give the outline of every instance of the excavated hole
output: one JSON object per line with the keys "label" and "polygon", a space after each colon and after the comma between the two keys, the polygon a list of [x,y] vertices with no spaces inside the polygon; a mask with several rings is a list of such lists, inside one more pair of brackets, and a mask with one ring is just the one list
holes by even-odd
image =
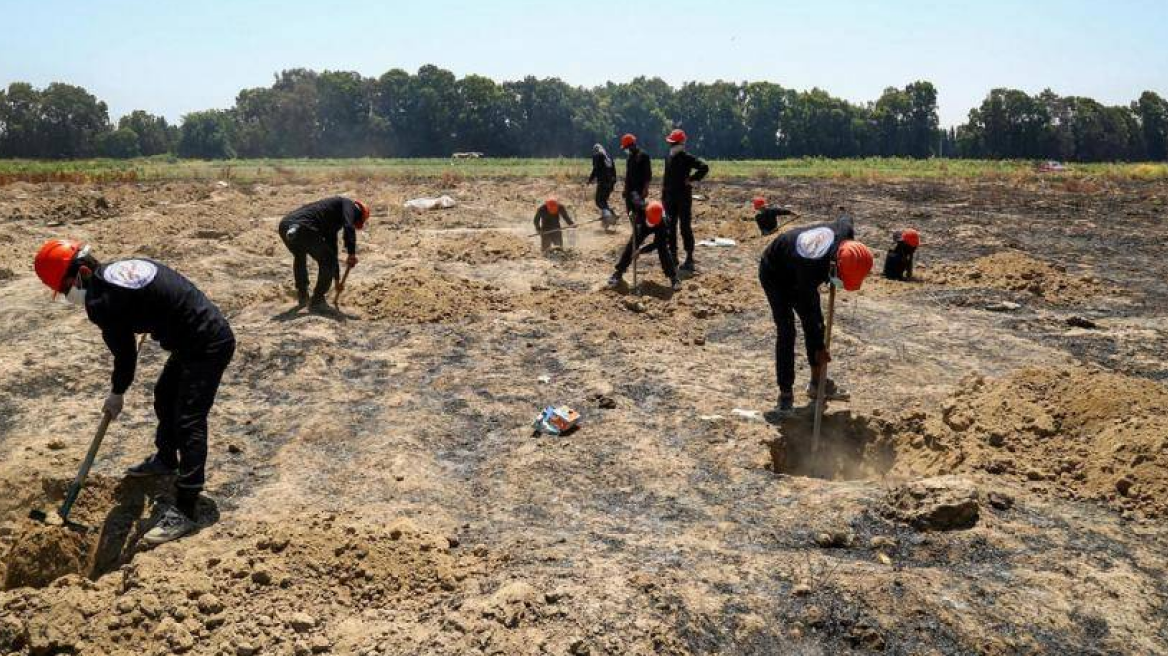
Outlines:
{"label": "excavated hole", "polygon": [[867,416],[853,416],[850,412],[826,412],[823,419],[818,450],[813,447],[813,413],[809,409],[780,421],[777,427],[778,435],[770,444],[772,470],[776,473],[833,480],[859,480],[883,477],[895,464],[895,453],[892,443],[873,427]]}
{"label": "excavated hole", "polygon": [[[2,588],[6,590],[21,587],[44,588],[63,576],[78,575],[95,579],[129,562],[138,550],[138,541],[154,520],[147,513],[151,506],[150,499],[166,488],[164,481],[121,480],[98,476],[88,480],[69,518],[79,526],[61,526],[55,510],[63,499],[72,480],[53,479],[42,481],[44,493],[32,507],[19,510],[21,519],[9,543],[1,546],[3,573]],[[33,508],[41,509],[49,515],[49,524],[26,518],[26,514]]]}

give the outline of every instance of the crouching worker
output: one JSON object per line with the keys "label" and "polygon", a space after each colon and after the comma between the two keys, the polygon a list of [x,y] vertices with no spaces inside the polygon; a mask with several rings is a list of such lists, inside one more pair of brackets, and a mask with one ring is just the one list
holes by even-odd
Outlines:
{"label": "crouching worker", "polygon": [[[310,203],[295,210],[282,219],[278,228],[281,239],[293,256],[293,273],[300,308],[307,306],[312,312],[328,312],[327,295],[334,280],[338,280],[340,290],[337,235],[343,232],[343,240],[348,257],[346,263],[349,268],[357,265],[358,259],[356,255],[356,231],[364,228],[370,215],[369,208],[363,203],[338,196]],[[318,268],[317,281],[310,301],[308,295],[307,257],[316,261]]]}
{"label": "crouching worker", "polygon": [[778,227],[778,217],[783,216],[798,216],[798,214],[789,209],[781,207],[769,207],[764,197],[755,197],[752,201],[752,205],[756,212],[754,219],[762,235],[769,235],[777,231]]}
{"label": "crouching worker", "polygon": [[914,229],[911,228],[894,233],[894,247],[888,251],[885,258],[883,276],[890,280],[903,281],[912,280],[915,253],[920,244],[920,234]]}
{"label": "crouching worker", "polygon": [[560,222],[561,217],[570,226],[575,226],[565,207],[561,206],[555,197],[549,197],[539,208],[534,218],[534,226],[536,231],[541,237],[541,252],[546,253],[553,248],[563,249],[563,229]]}
{"label": "crouching worker", "polygon": [[[855,240],[852,219],[843,217],[832,223],[808,226],[783,233],[766,248],[760,262],[759,278],[768,300],[777,329],[776,350],[776,376],[779,389],[778,414],[785,417],[794,408],[795,359],[795,326],[794,315],[798,315],[803,331],[804,343],[811,370],[811,378],[806,389],[808,396],[814,399],[819,380],[831,358],[825,347],[825,331],[819,288],[824,283],[840,284],[848,291],[857,291],[873,266],[873,256],[868,248]],[[848,400],[848,393],[829,379],[826,383],[826,400]]]}
{"label": "crouching worker", "polygon": [[102,408],[113,420],[123,408],[123,395],[134,379],[137,359],[135,334],[150,334],[170,355],[154,388],[154,407],[158,422],[155,437],[156,452],[126,472],[130,477],[176,476],[175,507],[167,507],[159,522],[142,537],[146,543],[154,545],[177,539],[196,530],[196,503],[205,482],[209,417],[224,371],[233,357],[235,342],[233,332],[218,308],[185,277],[161,263],[143,258],[117,260],[103,264],[96,259],[88,245],[66,240],[49,240],[37,253],[33,266],[42,282],[73,304],[83,307],[90,321],[98,326],[114,360],[110,392]]}
{"label": "crouching worker", "polygon": [[[673,291],[679,291],[682,287],[678,278],[672,254],[668,246],[668,232],[664,215],[664,206],[658,201],[651,202],[646,206],[640,196],[634,192],[629,199],[634,227],[633,233],[621,255],[614,273],[608,281],[608,286],[614,288],[620,285],[624,275],[633,260],[635,250],[641,253],[656,249],[663,272],[670,281]],[[642,248],[642,244],[651,235],[655,238],[651,248]]]}

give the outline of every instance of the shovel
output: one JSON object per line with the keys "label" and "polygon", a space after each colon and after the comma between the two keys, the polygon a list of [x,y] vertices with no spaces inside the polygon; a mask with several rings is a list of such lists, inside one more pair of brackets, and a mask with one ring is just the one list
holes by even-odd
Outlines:
{"label": "shovel", "polygon": [[[110,413],[103,410],[100,423],[74,481],[68,490],[65,499],[59,507],[57,513],[64,525],[79,528],[80,526],[69,521],[69,515],[83,487],[113,417]],[[35,509],[29,512],[28,517],[35,521],[47,523],[47,515],[43,510]],[[146,336],[145,334],[139,339],[137,353],[139,353]]]}
{"label": "shovel", "polygon": [[336,286],[336,291],[334,295],[334,304],[339,310],[339,298],[345,287],[346,282],[350,272],[353,268],[352,265],[346,264],[346,268],[339,282]]}
{"label": "shovel", "polygon": [[[818,453],[826,393],[827,373],[827,363],[824,363],[817,385],[813,426],[812,453]],[[834,310],[836,290],[834,283],[829,283],[829,304],[825,330],[825,351],[830,353],[834,315]]]}

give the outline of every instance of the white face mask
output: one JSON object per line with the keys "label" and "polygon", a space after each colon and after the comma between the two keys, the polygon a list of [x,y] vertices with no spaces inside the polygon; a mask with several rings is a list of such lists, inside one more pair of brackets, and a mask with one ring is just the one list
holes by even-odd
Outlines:
{"label": "white face mask", "polygon": [[67,292],[65,297],[66,301],[80,307],[85,307],[86,290],[72,285]]}

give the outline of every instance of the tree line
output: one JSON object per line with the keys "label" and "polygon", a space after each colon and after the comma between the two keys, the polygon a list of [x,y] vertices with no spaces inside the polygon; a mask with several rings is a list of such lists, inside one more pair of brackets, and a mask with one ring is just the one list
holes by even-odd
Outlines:
{"label": "tree line", "polygon": [[1168,159],[1168,102],[1150,90],[1128,106],[1106,106],[1087,97],[1061,97],[1048,90],[1034,96],[1014,89],[994,89],[964,124],[944,131],[938,127],[936,87],[926,80],[887,90],[874,102],[853,103],[818,89],[799,91],[768,82],[687,83],[676,89],[659,78],[643,78],[591,88],[575,87],[555,78],[499,82],[478,75],[458,76],[430,64],[412,74],[396,68],[374,79],[350,72],[297,69],[280,72],[271,86],[241,90],[230,109],[191,112],[177,126],[139,109],[111,123],[106,104],[81,87],[56,82],[41,90],[19,81],[0,91],[0,157],[41,158],[132,157],[171,153],[181,157],[215,159],[242,157],[445,157],[456,151],[479,151],[494,157],[579,157],[599,142],[614,150],[620,133],[636,133],[652,155],[663,153],[663,135],[676,126],[687,130],[693,151],[715,159],[772,159],[798,157],[933,157],[1052,159],[1075,161],[1139,161]]}

